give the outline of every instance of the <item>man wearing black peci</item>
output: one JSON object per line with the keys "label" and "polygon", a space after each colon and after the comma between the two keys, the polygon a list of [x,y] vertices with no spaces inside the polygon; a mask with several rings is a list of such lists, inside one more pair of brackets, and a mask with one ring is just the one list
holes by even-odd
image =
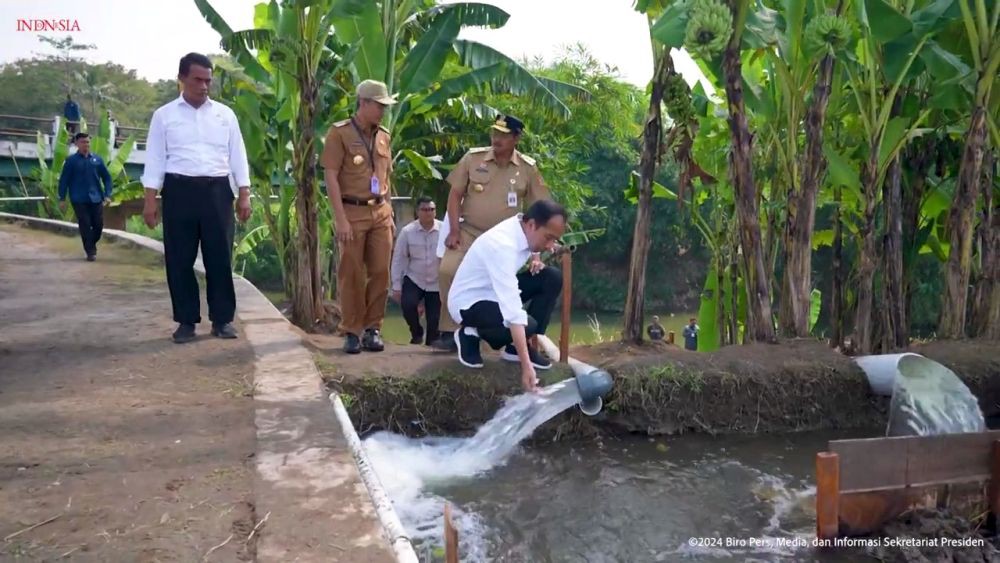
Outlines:
{"label": "man wearing black peci", "polygon": [[[189,53],[180,60],[178,78],[183,88],[181,96],[157,109],[152,118],[148,132],[146,161],[142,182],[146,189],[143,214],[146,224],[152,229],[157,223],[157,193],[161,194],[166,273],[172,304],[174,321],[179,324],[172,337],[177,344],[195,340],[195,325],[201,322],[199,290],[193,267],[200,246],[206,274],[209,317],[212,323],[212,335],[221,338],[236,338],[237,334],[231,324],[234,318],[236,303],[231,267],[234,197],[238,219],[242,222],[250,217],[249,189],[250,185],[249,169],[245,147],[235,113],[228,107],[208,97],[212,78],[212,64],[203,54]],[[233,193],[230,177],[238,188],[238,197]]]}

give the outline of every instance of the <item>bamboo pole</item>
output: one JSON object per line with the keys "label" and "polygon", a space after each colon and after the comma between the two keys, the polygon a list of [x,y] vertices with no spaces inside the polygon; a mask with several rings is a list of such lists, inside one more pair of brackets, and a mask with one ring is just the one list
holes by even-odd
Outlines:
{"label": "bamboo pole", "polygon": [[459,563],[458,544],[458,532],[455,528],[452,521],[450,503],[446,503],[444,510],[444,524],[445,546],[445,559],[446,563]]}
{"label": "bamboo pole", "polygon": [[568,353],[571,323],[572,283],[572,261],[570,252],[564,252],[561,257],[562,277],[562,291],[561,328],[559,346],[559,363],[568,363]]}
{"label": "bamboo pole", "polygon": [[839,471],[839,454],[828,452],[819,452],[816,456],[816,482],[817,486],[816,499],[816,533],[818,539],[833,539],[839,534],[839,490],[840,486]]}

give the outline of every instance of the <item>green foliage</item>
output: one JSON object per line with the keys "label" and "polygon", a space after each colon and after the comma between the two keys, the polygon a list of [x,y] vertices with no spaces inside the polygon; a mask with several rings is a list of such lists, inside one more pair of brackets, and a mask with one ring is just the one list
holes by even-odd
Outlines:
{"label": "green foliage", "polygon": [[722,327],[718,327],[718,311],[723,305],[720,301],[721,292],[718,283],[718,271],[712,267],[706,274],[704,286],[701,296],[701,302],[698,314],[698,323],[700,330],[697,347],[699,352],[709,352],[718,349],[721,341],[720,335]]}
{"label": "green foliage", "polygon": [[131,216],[126,221],[125,232],[133,233],[151,238],[162,242],[163,238],[162,227],[162,223],[157,225],[154,229],[150,229],[145,223],[143,218],[140,216]]}

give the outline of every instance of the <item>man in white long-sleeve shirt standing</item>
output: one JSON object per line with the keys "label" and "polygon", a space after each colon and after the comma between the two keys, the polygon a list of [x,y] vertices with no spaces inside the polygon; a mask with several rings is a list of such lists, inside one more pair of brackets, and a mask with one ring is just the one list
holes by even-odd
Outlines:
{"label": "man in white long-sleeve shirt standing", "polygon": [[[468,367],[478,368],[483,366],[479,345],[482,338],[495,350],[503,348],[502,359],[520,362],[524,389],[529,391],[534,390],[537,383],[535,369],[548,369],[552,363],[527,343],[529,338],[543,331],[549,321],[561,288],[561,274],[556,268],[532,266],[528,271],[518,273],[532,254],[552,250],[566,229],[567,213],[562,206],[549,200],[540,200],[531,205],[526,212],[504,220],[478,237],[469,249],[457,271],[448,295],[448,310],[454,321],[461,326],[454,334],[460,362]],[[526,312],[523,307],[524,302],[530,302]]]}
{"label": "man in white long-sleeve shirt standing", "polygon": [[[245,146],[235,114],[230,108],[208,97],[212,76],[212,64],[203,54],[189,53],[180,60],[178,78],[184,87],[181,96],[157,109],[152,118],[148,132],[146,160],[142,182],[145,189],[144,221],[152,229],[157,223],[157,193],[161,194],[166,274],[172,303],[174,321],[179,324],[172,337],[178,344],[196,339],[195,325],[201,322],[199,290],[193,267],[200,245],[206,273],[209,316],[212,323],[212,335],[221,338],[237,338],[233,325],[236,304],[231,265],[233,234],[233,200],[237,198],[236,211],[240,221],[246,221],[252,214],[249,199],[250,177]],[[239,191],[237,197],[230,182],[231,177]]]}

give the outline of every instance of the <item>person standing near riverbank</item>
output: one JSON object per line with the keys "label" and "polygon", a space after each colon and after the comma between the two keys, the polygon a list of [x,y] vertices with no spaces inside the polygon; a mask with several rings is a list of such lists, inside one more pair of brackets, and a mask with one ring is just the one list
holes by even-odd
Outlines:
{"label": "person standing near riverbank", "polygon": [[687,324],[683,331],[683,336],[685,340],[685,349],[693,351],[697,351],[698,334],[700,330],[695,318],[690,318],[688,326]]}
{"label": "person standing near riverbank", "polygon": [[[447,180],[450,186],[445,220],[440,236],[444,239],[439,281],[442,306],[441,323],[442,335],[435,348],[447,351],[456,350],[452,332],[457,328],[448,314],[448,292],[460,263],[477,237],[537,201],[551,198],[534,159],[516,150],[524,129],[524,123],[513,115],[499,116],[491,126],[491,146],[469,149],[449,175]],[[533,254],[530,267],[534,275],[546,268],[538,254]],[[544,273],[548,277],[561,277],[560,272],[554,268]]]}
{"label": "person standing near riverbank", "polygon": [[[243,223],[251,216],[249,167],[244,142],[235,113],[228,107],[209,98],[213,67],[209,59],[199,53],[189,53],[180,60],[178,78],[184,88],[180,97],[158,108],[151,119],[147,141],[146,161],[142,181],[145,190],[144,219],[148,227],[155,228],[157,221],[157,194],[161,194],[165,263],[174,321],[179,324],[172,337],[175,343],[191,342],[196,338],[195,325],[201,322],[199,289],[193,266],[200,246],[206,274],[207,298],[213,336],[230,339],[238,337],[231,323],[235,317],[236,301],[231,266],[231,259],[234,231],[234,198],[238,219]],[[238,198],[229,182],[232,177],[238,189]]]}
{"label": "person standing near riverbank", "polygon": [[80,132],[76,134],[73,139],[78,151],[67,158],[60,175],[58,194],[61,209],[65,210],[65,200],[68,195],[74,210],[87,261],[96,261],[97,249],[97,242],[101,239],[103,230],[103,205],[109,204],[113,189],[112,178],[103,160],[98,155],[91,153],[89,134]]}
{"label": "person standing near riverbank", "polygon": [[388,130],[380,125],[386,107],[396,103],[395,96],[390,96],[384,83],[366,79],[357,86],[356,112],[351,118],[333,124],[327,135],[320,162],[325,170],[326,187],[334,220],[340,256],[337,272],[338,295],[342,316],[339,329],[345,334],[344,352],[355,355],[363,350],[379,353],[385,349],[381,333],[389,291],[391,259],[394,229],[390,180],[392,172],[391,138]]}

